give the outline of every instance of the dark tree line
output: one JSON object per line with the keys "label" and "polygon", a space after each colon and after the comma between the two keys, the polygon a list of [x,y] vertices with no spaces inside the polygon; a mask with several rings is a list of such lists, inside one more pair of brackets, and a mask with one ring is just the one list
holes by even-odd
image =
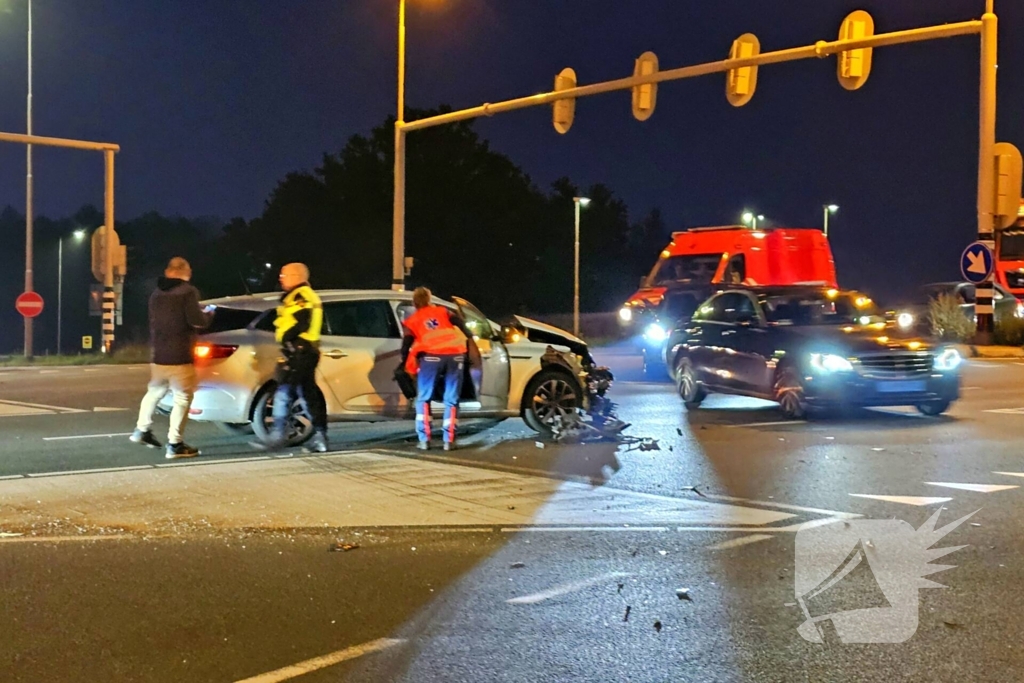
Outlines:
{"label": "dark tree line", "polygon": [[[491,314],[568,312],[572,305],[573,239],[573,197],[582,194],[592,199],[581,218],[581,308],[585,311],[611,310],[631,292],[668,240],[669,232],[657,208],[637,223],[630,223],[626,204],[603,184],[581,189],[564,177],[545,190],[537,187],[526,173],[476,134],[471,121],[420,131],[407,139],[406,254],[416,259],[409,284],[426,284],[442,295],[463,295]],[[277,267],[292,260],[308,263],[319,288],[388,288],[391,274],[393,160],[393,118],[364,135],[353,135],[339,153],[325,155],[317,169],[287,174],[270,195],[260,216],[250,221],[237,218],[224,225],[212,219],[187,219],[150,213],[117,225],[121,240],[128,247],[129,273],[125,287],[125,324],[120,338],[144,339],[146,300],[169,257],[181,255],[193,262],[195,284],[209,297],[275,289]],[[59,221],[37,218],[36,289],[47,298],[47,309],[37,324],[37,349],[55,347],[56,239],[80,227],[90,229],[102,224],[102,213],[86,206],[73,216]],[[14,350],[21,345],[21,323],[13,311],[13,299],[22,288],[23,251],[24,218],[10,207],[0,214],[0,230],[12,237],[0,254],[3,276],[0,293],[10,303],[0,316],[0,350]],[[89,273],[88,244],[76,245],[65,239],[64,304],[65,346],[77,347],[79,336],[98,330],[98,320],[87,316]],[[410,111],[410,121],[438,111]]]}

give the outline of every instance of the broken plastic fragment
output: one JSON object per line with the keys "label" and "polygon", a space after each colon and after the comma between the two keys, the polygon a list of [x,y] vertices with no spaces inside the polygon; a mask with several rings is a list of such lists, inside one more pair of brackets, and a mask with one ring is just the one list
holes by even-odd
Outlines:
{"label": "broken plastic fragment", "polygon": [[329,548],[329,552],[347,552],[361,547],[357,544],[339,543],[333,543]]}
{"label": "broken plastic fragment", "polygon": [[524,562],[515,562],[510,565],[510,568],[514,569],[518,569],[525,568],[525,565],[526,566]]}
{"label": "broken plastic fragment", "polygon": [[692,599],[689,594],[689,588],[681,588],[676,590],[676,595],[679,600],[683,600],[692,601]]}

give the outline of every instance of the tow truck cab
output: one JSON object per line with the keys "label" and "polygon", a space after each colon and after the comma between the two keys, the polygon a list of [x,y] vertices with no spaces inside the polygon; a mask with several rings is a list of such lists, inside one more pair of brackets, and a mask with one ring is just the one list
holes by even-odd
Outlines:
{"label": "tow truck cab", "polygon": [[821,285],[837,288],[834,260],[827,239],[820,230],[801,228],[752,229],[744,226],[697,227],[672,234],[672,239],[648,275],[641,282],[640,288],[626,303],[620,314],[620,319],[627,324],[631,320],[633,309],[659,305],[667,290],[675,285],[743,285],[754,286],[787,285]]}

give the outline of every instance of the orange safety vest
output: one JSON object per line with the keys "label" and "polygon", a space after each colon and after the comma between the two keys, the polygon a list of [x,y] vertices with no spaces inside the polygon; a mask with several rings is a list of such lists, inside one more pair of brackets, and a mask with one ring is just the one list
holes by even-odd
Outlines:
{"label": "orange safety vest", "polygon": [[406,363],[406,371],[414,375],[418,370],[418,354],[455,355],[466,353],[467,345],[465,336],[451,323],[448,309],[441,306],[429,306],[418,310],[402,323],[413,335],[415,340]]}

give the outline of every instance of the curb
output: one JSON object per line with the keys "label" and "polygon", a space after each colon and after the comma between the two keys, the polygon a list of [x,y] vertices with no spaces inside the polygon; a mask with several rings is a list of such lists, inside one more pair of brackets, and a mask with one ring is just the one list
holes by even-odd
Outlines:
{"label": "curb", "polygon": [[1024,358],[1024,348],[1012,346],[987,346],[967,345],[961,344],[956,346],[957,350],[965,357],[987,359],[999,359]]}

